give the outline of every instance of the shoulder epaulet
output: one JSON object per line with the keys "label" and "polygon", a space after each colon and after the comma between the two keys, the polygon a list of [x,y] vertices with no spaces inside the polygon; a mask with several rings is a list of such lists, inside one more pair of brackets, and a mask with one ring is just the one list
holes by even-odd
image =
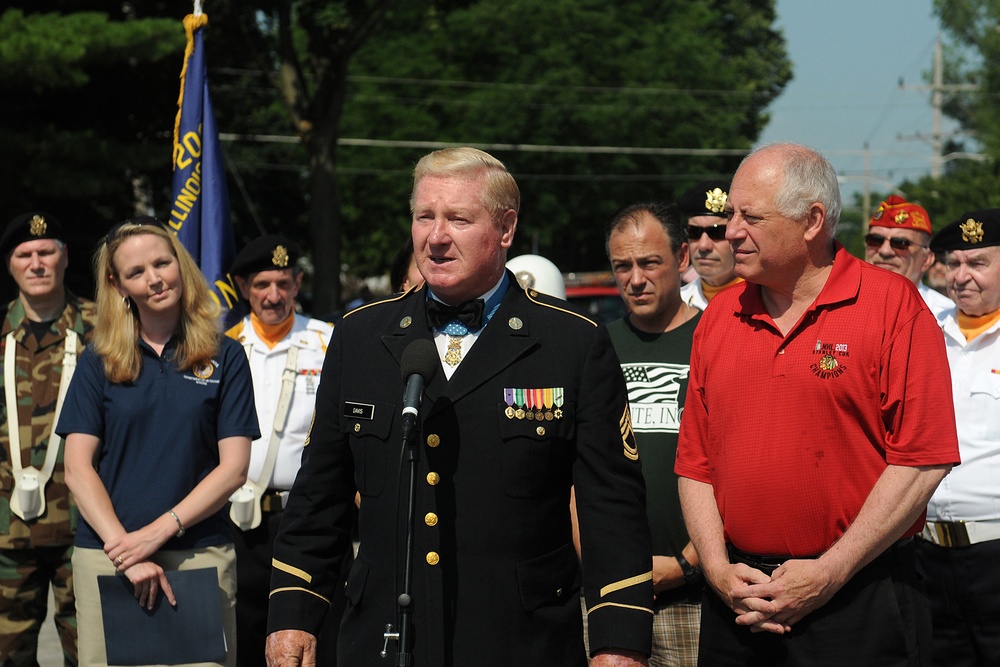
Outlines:
{"label": "shoulder epaulet", "polygon": [[[525,294],[532,303],[574,316],[596,327],[600,324],[578,312],[560,306],[555,303],[550,303],[538,299],[542,295],[534,289],[524,289]],[[556,297],[548,297],[556,301]]]}
{"label": "shoulder epaulet", "polygon": [[352,315],[366,309],[398,301],[412,294],[417,292],[423,288],[424,283],[420,283],[404,292],[391,295],[386,297],[360,306],[350,311],[344,315],[343,319],[346,319]]}

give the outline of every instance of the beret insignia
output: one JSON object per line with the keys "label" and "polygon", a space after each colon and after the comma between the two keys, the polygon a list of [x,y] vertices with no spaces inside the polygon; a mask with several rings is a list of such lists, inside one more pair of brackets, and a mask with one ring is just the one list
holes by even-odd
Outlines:
{"label": "beret insignia", "polygon": [[970,218],[959,227],[962,234],[963,241],[969,243],[978,243],[982,241],[984,236],[983,226],[982,223]]}
{"label": "beret insignia", "polygon": [[29,232],[32,236],[39,237],[45,234],[47,230],[47,224],[43,216],[39,215],[35,215],[31,218]]}
{"label": "beret insignia", "polygon": [[289,256],[288,251],[282,244],[275,247],[272,256],[272,264],[277,267],[286,268],[289,262]]}
{"label": "beret insignia", "polygon": [[722,213],[728,198],[728,193],[717,187],[712,190],[706,192],[705,209],[714,213]]}
{"label": "beret insignia", "polygon": [[905,223],[911,216],[906,211],[902,211],[894,217],[894,221],[897,225],[901,225]]}

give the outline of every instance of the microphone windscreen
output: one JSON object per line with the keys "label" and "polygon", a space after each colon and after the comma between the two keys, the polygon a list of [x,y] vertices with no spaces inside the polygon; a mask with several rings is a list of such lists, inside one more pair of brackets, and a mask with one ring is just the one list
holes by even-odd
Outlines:
{"label": "microphone windscreen", "polygon": [[404,349],[401,360],[401,366],[402,378],[405,383],[412,374],[418,374],[424,378],[425,384],[429,384],[435,375],[440,365],[440,358],[436,347],[430,339],[417,339],[412,342]]}

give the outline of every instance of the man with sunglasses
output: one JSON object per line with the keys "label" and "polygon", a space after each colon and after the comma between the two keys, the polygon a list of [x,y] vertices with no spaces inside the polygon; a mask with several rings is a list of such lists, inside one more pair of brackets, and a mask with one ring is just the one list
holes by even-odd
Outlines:
{"label": "man with sunglasses", "polygon": [[724,210],[730,185],[727,181],[717,179],[702,182],[685,192],[678,201],[678,205],[687,217],[686,236],[689,247],[691,263],[699,277],[681,288],[681,297],[686,304],[704,310],[715,295],[728,288],[740,283],[743,279],[736,276],[733,249],[725,237],[726,223]]}
{"label": "man with sunglasses", "polygon": [[923,274],[934,264],[936,254],[930,249],[931,223],[929,216],[924,208],[897,195],[892,195],[878,206],[869,223],[869,231],[865,238],[865,258],[869,263],[902,275],[914,283],[931,312],[937,317],[942,313],[954,307],[954,302],[946,296],[925,285],[922,281]]}

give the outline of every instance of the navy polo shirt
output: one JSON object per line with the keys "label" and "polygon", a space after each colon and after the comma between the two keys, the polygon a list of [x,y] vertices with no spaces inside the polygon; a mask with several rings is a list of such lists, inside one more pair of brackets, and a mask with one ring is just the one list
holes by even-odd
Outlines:
{"label": "navy polo shirt", "polygon": [[[62,436],[72,433],[91,434],[102,439],[95,466],[122,526],[130,532],[144,527],[179,503],[219,462],[218,441],[226,437],[245,436],[253,440],[259,437],[250,370],[244,351],[236,341],[223,336],[218,355],[206,367],[179,371],[171,361],[175,347],[173,340],[164,349],[162,358],[141,339],[142,368],[136,383],[111,383],[106,377],[102,360],[89,346],[81,356],[66,398],[56,430]],[[188,528],[184,536],[171,538],[162,549],[189,549],[231,543],[230,523],[224,506],[218,513]],[[74,544],[86,548],[103,548],[103,541],[81,517]]]}

